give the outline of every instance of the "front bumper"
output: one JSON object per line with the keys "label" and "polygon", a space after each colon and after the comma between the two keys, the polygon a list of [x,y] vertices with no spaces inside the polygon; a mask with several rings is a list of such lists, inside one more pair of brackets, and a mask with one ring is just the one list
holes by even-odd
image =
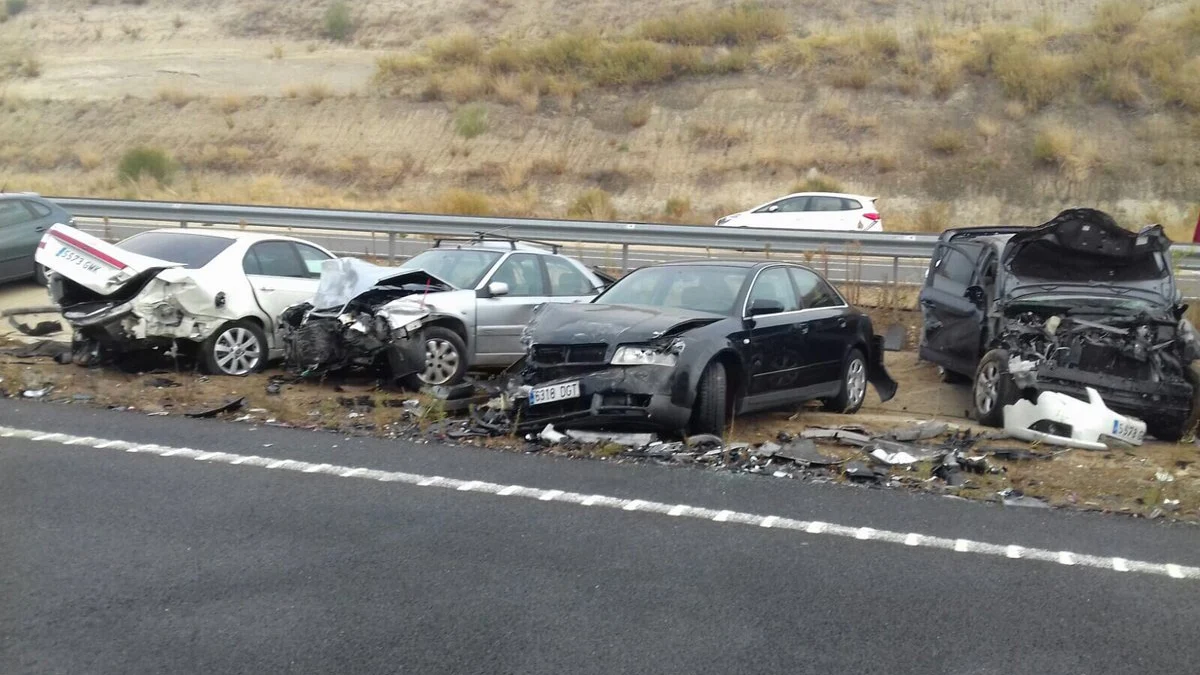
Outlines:
{"label": "front bumper", "polygon": [[1091,450],[1107,450],[1106,439],[1113,439],[1135,445],[1141,445],[1147,430],[1146,422],[1113,411],[1108,407],[1095,389],[1088,386],[1086,390],[1087,401],[1057,392],[1044,391],[1039,394],[1035,403],[1023,398],[1004,407],[1003,414],[1005,431],[1017,439]]}
{"label": "front bumper", "polygon": [[1040,391],[1058,392],[1082,399],[1088,399],[1087,388],[1094,388],[1113,411],[1151,421],[1171,422],[1184,420],[1190,415],[1193,387],[1187,381],[1157,382],[1121,378],[1105,373],[1096,373],[1049,364],[1043,364],[1038,367],[1035,388]]}
{"label": "front bumper", "polygon": [[672,383],[675,369],[658,366],[621,366],[599,370],[537,383],[534,389],[574,382],[579,382],[580,397],[534,405],[530,405],[527,398],[520,401],[518,427],[524,430],[541,427],[549,423],[574,428],[603,428],[617,425],[623,430],[647,430],[680,431],[686,429],[692,413],[691,408],[672,399]]}

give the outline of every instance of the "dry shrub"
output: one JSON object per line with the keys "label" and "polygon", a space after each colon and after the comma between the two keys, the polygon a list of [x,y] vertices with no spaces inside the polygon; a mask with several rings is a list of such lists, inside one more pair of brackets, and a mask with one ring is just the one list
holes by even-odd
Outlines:
{"label": "dry shrub", "polygon": [[839,181],[813,170],[809,172],[805,179],[794,184],[791,189],[791,193],[806,192],[845,192],[845,186]]}
{"label": "dry shrub", "polygon": [[510,162],[503,165],[500,176],[501,185],[510,192],[515,191],[525,186],[527,182],[531,168],[531,164],[519,162]]}
{"label": "dry shrub", "polygon": [[76,159],[80,167],[86,170],[92,170],[98,168],[103,162],[104,155],[93,148],[87,147],[78,147],[75,152]]}
{"label": "dry shrub", "polygon": [[481,63],[483,55],[483,49],[479,38],[473,33],[464,31],[441,38],[430,39],[426,44],[431,57],[434,61],[440,64],[455,66],[474,65]]}
{"label": "dry shrub", "polygon": [[664,208],[664,216],[668,219],[674,221],[681,221],[691,214],[692,208],[690,200],[684,197],[680,197],[672,196],[667,199]]}
{"label": "dry shrub", "polygon": [[1022,102],[1032,109],[1039,109],[1070,90],[1074,77],[1071,57],[1067,55],[1046,53],[1032,47],[1027,48],[1018,46],[1010,49],[1001,55],[994,64],[995,75],[1007,96]]}
{"label": "dry shrub", "polygon": [[487,89],[487,82],[484,75],[477,67],[460,67],[441,78],[440,91],[448,98],[459,103],[465,103],[480,98]]}
{"label": "dry shrub", "polygon": [[530,170],[533,175],[540,176],[561,176],[566,173],[569,165],[567,157],[563,154],[555,154],[534,158],[531,163]]}
{"label": "dry shrub", "polygon": [[1123,69],[1106,73],[1095,85],[1097,93],[1104,99],[1118,105],[1130,108],[1139,107],[1144,101],[1145,97],[1139,79],[1135,73],[1128,69]]}
{"label": "dry shrub", "polygon": [[1146,9],[1140,0],[1107,0],[1098,6],[1094,12],[1089,28],[1092,34],[1102,39],[1111,41],[1119,39],[1133,31],[1145,15]]}
{"label": "dry shrub", "polygon": [[403,84],[418,76],[429,72],[434,64],[427,56],[406,54],[404,55],[387,55],[380,57],[376,60],[375,71],[372,77],[372,83],[384,89],[389,93],[395,93],[399,91]]}
{"label": "dry shrub", "polygon": [[1164,100],[1168,103],[1179,105],[1193,112],[1200,112],[1200,57],[1195,57],[1165,79],[1162,85],[1162,93]]}
{"label": "dry shrub", "polygon": [[948,57],[940,57],[932,64],[931,90],[934,96],[939,99],[944,99],[948,97],[962,85],[962,63]]}
{"label": "dry shrub", "polygon": [[490,82],[490,89],[494,96],[501,102],[507,104],[513,104],[517,103],[525,92],[520,78],[514,75],[508,74],[494,76]]}
{"label": "dry shrub", "polygon": [[156,98],[160,101],[169,103],[177,108],[182,108],[198,97],[192,93],[179,88],[171,87],[165,87],[159,89],[156,94]]}
{"label": "dry shrub", "polygon": [[493,208],[489,197],[481,193],[458,189],[451,189],[443,193],[436,201],[436,211],[441,213],[474,216],[486,216],[493,214]]}
{"label": "dry shrub", "polygon": [[927,147],[934,153],[945,155],[954,155],[961,151],[966,147],[967,141],[965,135],[960,131],[956,129],[941,129],[932,133],[926,140]]}
{"label": "dry shrub", "polygon": [[518,101],[519,106],[524,113],[529,114],[536,113],[540,107],[540,95],[535,91],[529,91],[521,94]]}
{"label": "dry shrub", "polygon": [[504,42],[491,48],[483,57],[483,63],[490,72],[497,73],[514,73],[523,69],[526,65],[526,55],[520,48],[508,42]]}
{"label": "dry shrub", "polygon": [[782,42],[765,45],[754,52],[754,63],[760,69],[767,72],[782,71],[794,71],[802,69],[812,64],[815,58],[815,50],[811,42],[794,36]]}
{"label": "dry shrub", "polygon": [[986,116],[982,116],[975,119],[975,127],[976,131],[986,144],[988,143],[999,134],[1000,128],[1000,123],[994,119]]}
{"label": "dry shrub", "polygon": [[732,147],[745,141],[748,137],[747,131],[741,127],[728,124],[714,123],[700,123],[690,126],[690,136],[694,141],[703,146],[725,149]]}
{"label": "dry shrub", "polygon": [[243,106],[246,100],[242,97],[237,95],[225,95],[217,99],[216,106],[219,111],[227,115],[239,111]]}
{"label": "dry shrub", "polygon": [[300,91],[300,95],[304,101],[312,105],[316,105],[333,96],[333,91],[329,86],[323,83],[312,83],[303,87]]}
{"label": "dry shrub", "polygon": [[579,195],[570,205],[566,213],[569,218],[589,220],[607,221],[616,219],[617,215],[609,193],[599,188],[592,188]]}
{"label": "dry shrub", "polygon": [[454,124],[455,132],[460,136],[469,140],[483,134],[488,129],[488,118],[486,105],[480,104],[471,104],[461,108],[455,113]]}
{"label": "dry shrub", "polygon": [[913,231],[920,232],[942,232],[951,227],[953,222],[953,210],[949,203],[940,201],[931,203],[920,208],[912,220]]}
{"label": "dry shrub", "polygon": [[695,46],[726,45],[752,45],[760,41],[777,40],[787,34],[790,23],[787,14],[780,10],[764,8],[756,4],[747,3],[731,8],[684,12],[676,15],[644,21],[638,28],[638,34],[642,37],[653,41]]}
{"label": "dry shrub", "polygon": [[645,125],[649,121],[653,107],[649,101],[640,101],[625,107],[623,112],[624,118],[627,124],[633,128],[639,128]]}
{"label": "dry shrub", "polygon": [[1032,155],[1035,162],[1046,165],[1062,166],[1068,161],[1075,143],[1075,134],[1069,129],[1059,125],[1050,125],[1040,130],[1035,136],[1032,148]]}

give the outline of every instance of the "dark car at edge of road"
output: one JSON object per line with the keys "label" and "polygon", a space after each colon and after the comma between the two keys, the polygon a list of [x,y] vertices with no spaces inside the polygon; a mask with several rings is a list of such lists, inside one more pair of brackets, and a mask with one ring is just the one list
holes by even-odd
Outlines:
{"label": "dark car at edge of road", "polygon": [[1107,214],[1091,209],[1069,209],[1039,227],[978,227],[947,230],[940,238],[919,297],[923,318],[919,357],[941,367],[945,381],[972,381],[972,398],[976,420],[991,426],[1002,426],[1004,408],[1023,397],[1032,401],[1039,391],[1056,392],[1087,400],[1086,388],[1094,388],[1113,411],[1144,419],[1149,433],[1160,440],[1176,441],[1196,424],[1199,345],[1174,281],[1169,241],[1158,224],[1134,232],[1121,227]]}
{"label": "dark car at edge of road", "polygon": [[820,399],[828,410],[853,414],[862,406],[870,382],[885,401],[894,396],[897,386],[883,366],[882,339],[874,334],[870,318],[852,306],[821,276],[805,266],[776,262],[708,261],[672,263],[642,268],[625,276],[590,303],[542,305],[526,331],[527,355],[518,380],[530,389],[520,411],[522,425],[533,427],[552,423],[572,427],[633,428],[721,434],[734,415],[784,407]]}
{"label": "dark car at edge of road", "polygon": [[16,281],[32,278],[42,285],[46,282],[43,270],[35,262],[34,257],[38,244],[44,233],[52,225],[57,223],[74,226],[74,221],[71,215],[56,204],[33,193],[0,193],[0,283]]}

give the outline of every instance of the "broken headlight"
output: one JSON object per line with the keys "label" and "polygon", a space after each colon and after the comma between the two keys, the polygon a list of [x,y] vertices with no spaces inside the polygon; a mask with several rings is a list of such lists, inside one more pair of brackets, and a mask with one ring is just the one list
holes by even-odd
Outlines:
{"label": "broken headlight", "polygon": [[677,342],[666,346],[644,345],[626,345],[618,347],[611,360],[611,364],[621,366],[654,365],[672,367],[676,365],[678,355],[683,349],[683,344]]}

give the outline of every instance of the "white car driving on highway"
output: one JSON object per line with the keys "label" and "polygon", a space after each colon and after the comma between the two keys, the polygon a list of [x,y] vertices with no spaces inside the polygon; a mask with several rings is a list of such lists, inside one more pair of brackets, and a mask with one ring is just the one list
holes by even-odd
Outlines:
{"label": "white car driving on highway", "polygon": [[74,331],[72,357],[78,365],[92,365],[108,357],[141,348],[176,347],[195,349],[197,359],[213,374],[241,376],[255,372],[280,353],[275,337],[277,318],[288,307],[308,299],[316,292],[323,262],[334,257],[328,250],[307,241],[279,235],[221,230],[162,229],[138,233],[114,245],[77,229],[57,223],[46,232],[38,246],[35,262],[49,269],[50,293]]}
{"label": "white car driving on highway", "polygon": [[791,194],[760,205],[749,210],[725,216],[716,221],[716,226],[803,230],[857,231],[882,232],[882,220],[875,204],[876,198],[850,194],[819,192],[804,192]]}

